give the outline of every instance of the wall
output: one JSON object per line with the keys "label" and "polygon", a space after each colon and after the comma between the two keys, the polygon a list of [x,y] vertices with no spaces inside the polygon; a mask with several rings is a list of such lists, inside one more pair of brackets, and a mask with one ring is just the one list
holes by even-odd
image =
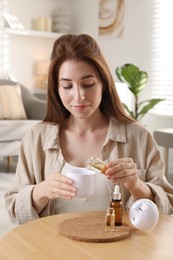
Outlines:
{"label": "wall", "polygon": [[[37,78],[37,62],[43,60],[49,60],[50,58],[52,47],[55,40],[57,39],[58,35],[54,37],[28,36],[11,35],[10,37],[11,47],[11,62],[10,75],[23,84],[29,88],[36,87],[38,83]],[[74,0],[72,1],[66,0],[70,7],[71,31],[75,33],[80,32],[90,33],[92,36],[97,35],[98,21],[97,17],[98,11],[98,1],[96,0],[93,4],[93,0],[89,0],[84,2],[80,0]],[[53,12],[59,5],[64,4],[65,0],[39,0],[35,1],[35,0],[26,1],[24,5],[22,0],[10,0],[10,6],[12,13],[16,15],[23,25],[26,30],[31,30],[33,26],[35,18],[39,16],[51,16]],[[88,10],[90,15],[90,19],[88,19],[88,15],[84,16],[85,11]]]}
{"label": "wall", "polygon": [[[152,21],[153,1],[149,0],[126,0],[125,27],[124,35],[122,38],[98,40],[102,50],[107,60],[114,78],[117,81],[115,74],[115,68],[126,63],[132,63],[138,66],[143,70],[147,71],[150,76],[150,59],[151,55],[150,51],[152,32]],[[32,42],[25,38],[22,39],[22,43],[23,47],[21,48],[21,38],[17,36],[15,40],[13,37],[13,42],[11,48],[11,52],[12,64],[11,71],[17,78],[20,81],[30,88],[34,83],[33,78],[35,75],[34,66],[30,66],[31,62],[33,65],[36,60],[49,58],[52,45],[55,39],[33,38]],[[80,0],[72,0],[74,1],[69,1],[70,5],[73,32],[82,32],[89,33],[97,38],[97,28],[98,24],[97,20],[98,14],[98,0],[90,0],[86,1]],[[30,16],[34,17],[39,13],[44,15],[45,14],[50,13],[57,2],[56,0],[49,0],[26,1],[24,6],[22,0],[11,1],[13,9],[21,19],[26,27],[30,27]],[[173,128],[173,122],[172,118],[160,117],[149,114],[141,121],[151,132],[158,128],[164,128],[168,127]],[[142,99],[149,98],[150,96],[150,81],[142,94]],[[173,174],[173,164],[170,164],[169,169]],[[173,156],[171,152],[170,157]]]}
{"label": "wall", "polygon": [[118,38],[114,40],[106,40],[102,41],[101,45],[104,52],[107,58],[109,63],[112,70],[112,73],[116,80],[115,73],[115,68],[126,63],[134,63],[140,67],[144,70],[148,70],[149,66],[150,53],[151,31],[151,15],[152,1],[148,0],[142,1],[144,0],[126,0],[125,19],[125,30],[123,38]]}
{"label": "wall", "polygon": [[[150,75],[150,65],[151,49],[150,49],[152,38],[152,21],[153,1],[149,0],[126,0],[125,30],[124,37],[119,39],[109,40],[105,40],[100,43],[103,51],[107,59],[116,82],[117,80],[115,73],[115,68],[122,65],[126,63],[132,63],[138,66],[143,70],[148,72],[148,75]],[[158,116],[148,113],[141,122],[152,132],[156,129],[163,128],[173,128],[173,117],[168,117]],[[147,87],[143,90],[141,98],[142,100],[150,98],[150,81],[148,81]],[[173,174],[173,161],[170,159],[173,158],[173,153],[172,149],[169,155],[169,172]],[[162,147],[160,151],[163,151]]]}

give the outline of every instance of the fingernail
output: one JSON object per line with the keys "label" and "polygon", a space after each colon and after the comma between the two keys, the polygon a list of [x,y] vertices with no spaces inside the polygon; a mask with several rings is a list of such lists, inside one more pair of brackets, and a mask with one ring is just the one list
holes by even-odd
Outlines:
{"label": "fingernail", "polygon": [[70,193],[70,196],[73,197],[75,196],[75,193]]}

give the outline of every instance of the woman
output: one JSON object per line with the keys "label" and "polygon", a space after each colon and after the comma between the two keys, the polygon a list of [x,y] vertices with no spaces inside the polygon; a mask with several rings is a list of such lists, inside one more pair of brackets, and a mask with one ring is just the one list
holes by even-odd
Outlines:
{"label": "woman", "polygon": [[[114,82],[107,64],[95,40],[87,34],[77,35],[67,34],[56,40],[53,47],[48,79],[48,102],[47,113],[43,122],[33,127],[25,136],[22,141],[16,173],[16,182],[5,195],[5,202],[12,221],[20,224],[30,220],[49,215],[73,211],[106,210],[109,206],[115,182],[120,183],[124,208],[128,210],[134,201],[145,197],[155,202],[162,213],[169,214],[173,205],[173,187],[169,184],[164,176],[164,164],[160,153],[155,141],[149,132],[125,113],[117,93]],[[79,199],[75,198],[76,189],[70,179],[65,176],[66,169],[77,167],[86,167],[87,162],[93,155],[107,162],[106,176],[98,173],[96,179],[96,189],[94,195],[86,199]]]}

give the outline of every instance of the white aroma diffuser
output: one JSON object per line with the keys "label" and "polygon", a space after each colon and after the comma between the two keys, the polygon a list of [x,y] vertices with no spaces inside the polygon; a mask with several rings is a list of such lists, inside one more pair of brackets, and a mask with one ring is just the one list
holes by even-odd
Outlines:
{"label": "white aroma diffuser", "polygon": [[140,199],[136,201],[135,201],[131,207],[129,213],[129,218],[132,225],[136,228],[142,230],[148,230],[152,228],[157,224],[159,217],[159,212],[157,207],[155,203],[148,199]]}

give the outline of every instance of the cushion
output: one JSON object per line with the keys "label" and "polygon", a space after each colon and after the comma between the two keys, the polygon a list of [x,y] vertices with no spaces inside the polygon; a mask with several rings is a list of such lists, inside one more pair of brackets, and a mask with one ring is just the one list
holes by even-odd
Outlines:
{"label": "cushion", "polygon": [[13,85],[1,85],[0,88],[0,119],[27,119],[27,118],[22,100],[21,93],[20,85],[16,84],[15,86]]}

